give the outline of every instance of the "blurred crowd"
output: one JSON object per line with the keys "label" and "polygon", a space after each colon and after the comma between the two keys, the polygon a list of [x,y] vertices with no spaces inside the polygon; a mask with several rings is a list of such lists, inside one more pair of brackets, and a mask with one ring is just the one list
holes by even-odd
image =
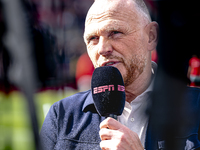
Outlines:
{"label": "blurred crowd", "polygon": [[[36,65],[37,71],[36,73],[38,81],[38,89],[41,90],[47,88],[58,88],[67,86],[74,89],[83,90],[87,89],[91,86],[89,82],[91,78],[94,69],[86,53],[86,47],[82,38],[84,29],[84,25],[85,17],[87,11],[93,2],[93,0],[22,0],[29,25],[29,33],[32,40],[34,46],[33,51],[33,57]],[[10,81],[8,74],[10,67],[13,63],[7,48],[4,43],[4,38],[7,31],[5,20],[5,16],[3,10],[4,6],[2,2],[0,2],[0,90],[6,92],[16,89],[16,88]],[[147,0],[147,4],[152,14],[153,20],[156,15],[156,11],[153,1]],[[193,61],[191,61],[187,63],[190,65],[189,69],[188,78],[193,79],[189,74],[194,74],[193,67]],[[156,62],[158,61],[156,50],[152,52],[152,60]],[[200,65],[196,63],[200,63],[199,60],[195,63],[198,68],[196,67],[197,72],[199,72]],[[190,85],[193,86],[198,86],[192,81]]]}
{"label": "blurred crowd", "polygon": [[[34,46],[33,51],[33,56],[36,66],[38,83],[38,89],[51,88],[58,88],[66,86],[69,86],[76,89],[77,88],[75,76],[77,59],[86,51],[86,47],[82,38],[84,29],[84,25],[85,17],[87,11],[92,4],[93,0],[29,0],[22,0],[25,9],[24,12],[27,18],[29,25],[29,32],[32,42]],[[12,59],[4,43],[4,39],[7,32],[5,20],[5,15],[3,11],[5,6],[1,1],[0,6],[0,49],[0,90],[7,92],[11,90],[15,90],[16,88],[10,81],[8,76],[9,72],[9,69],[12,64]]]}

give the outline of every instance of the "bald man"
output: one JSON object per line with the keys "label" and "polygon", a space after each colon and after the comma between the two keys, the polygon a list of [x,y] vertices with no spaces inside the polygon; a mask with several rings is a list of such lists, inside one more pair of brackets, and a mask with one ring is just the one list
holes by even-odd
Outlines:
{"label": "bald man", "polygon": [[[156,22],[151,22],[150,16],[144,3],[141,1],[126,0],[96,0],[95,2],[89,11],[86,18],[84,38],[87,48],[88,53],[92,61],[95,68],[102,66],[113,66],[119,69],[123,77],[126,89],[126,104],[130,111],[134,111],[131,107],[131,102],[135,100],[142,106],[142,112],[146,112],[142,105],[146,105],[145,99],[145,92],[150,85],[152,77],[151,51],[155,49],[157,44],[157,30],[158,26]],[[147,125],[147,117],[143,116],[145,114],[138,114],[138,117],[145,118],[142,120],[138,120],[137,124],[131,125],[133,124],[128,125],[132,130],[138,132],[132,132],[126,127],[115,121],[110,118],[102,122],[100,126],[100,136],[102,141],[100,144],[102,148],[114,146],[122,149],[126,149],[125,145],[131,149],[143,149],[145,133]],[[124,124],[128,124],[127,118],[129,119],[128,115],[119,117],[120,122],[124,122]],[[118,139],[111,140],[113,134],[116,134]],[[142,94],[144,98],[138,99],[135,98]],[[141,139],[139,139],[138,134],[140,134]],[[137,121],[136,117],[134,121]],[[107,128],[109,125],[109,131]],[[139,141],[142,140],[142,143]]]}

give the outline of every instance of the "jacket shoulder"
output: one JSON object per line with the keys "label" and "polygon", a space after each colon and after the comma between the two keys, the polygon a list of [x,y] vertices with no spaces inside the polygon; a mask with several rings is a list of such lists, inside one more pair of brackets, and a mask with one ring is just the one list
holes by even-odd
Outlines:
{"label": "jacket shoulder", "polygon": [[81,148],[88,149],[92,149],[97,150],[95,149],[100,149],[99,145],[100,139],[98,132],[99,132],[99,126],[100,122],[104,119],[96,113],[92,113],[91,111],[84,112],[83,107],[87,104],[91,104],[87,102],[93,101],[89,89],[89,91],[77,93],[71,96],[65,98],[53,104],[50,109],[44,122],[41,134],[41,137],[47,141],[49,142],[43,142],[46,147],[49,148],[49,145],[53,145],[50,147],[54,147],[54,149],[83,149]]}

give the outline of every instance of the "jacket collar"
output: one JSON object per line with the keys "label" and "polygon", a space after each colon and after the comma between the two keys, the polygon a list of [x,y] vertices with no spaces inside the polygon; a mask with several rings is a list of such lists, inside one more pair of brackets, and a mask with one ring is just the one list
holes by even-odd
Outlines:
{"label": "jacket collar", "polygon": [[96,108],[95,108],[92,95],[92,91],[90,90],[88,90],[88,94],[83,105],[82,110],[83,112],[92,111],[92,112],[95,111],[96,113]]}

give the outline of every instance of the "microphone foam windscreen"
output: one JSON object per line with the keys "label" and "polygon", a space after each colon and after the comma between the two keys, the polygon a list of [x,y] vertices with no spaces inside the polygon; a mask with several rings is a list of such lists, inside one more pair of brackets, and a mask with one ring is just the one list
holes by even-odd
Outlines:
{"label": "microphone foam windscreen", "polygon": [[94,70],[92,78],[91,86],[92,90],[92,94],[94,102],[95,108],[96,106],[97,111],[101,116],[108,117],[110,114],[115,115],[121,115],[123,111],[125,103],[125,89],[123,80],[121,74],[117,68],[110,66],[105,66],[103,67],[99,67]]}

